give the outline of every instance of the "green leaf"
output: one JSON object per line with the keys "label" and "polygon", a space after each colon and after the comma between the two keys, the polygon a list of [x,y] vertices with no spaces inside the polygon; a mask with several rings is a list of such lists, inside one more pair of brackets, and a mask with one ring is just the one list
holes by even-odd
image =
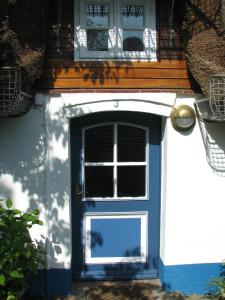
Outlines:
{"label": "green leaf", "polygon": [[12,295],[8,295],[6,300],[16,300],[16,296]]}
{"label": "green leaf", "polygon": [[35,215],[39,215],[39,210],[37,209],[35,209],[31,212]]}
{"label": "green leaf", "polygon": [[22,214],[21,213],[21,211],[17,209],[15,209],[12,211],[14,215]]}
{"label": "green leaf", "polygon": [[39,265],[45,266],[42,254],[43,252],[30,237],[28,230],[30,228],[35,224],[42,224],[38,217],[39,209],[35,209],[30,213],[25,213],[13,208],[13,201],[10,199],[4,201],[4,206],[0,207],[0,240],[4,240],[4,243],[0,243],[0,300],[2,299],[1,291],[6,288],[10,287],[4,295],[4,300],[10,300],[18,299],[17,295],[14,290],[14,284],[24,285],[26,276],[36,272]]}
{"label": "green leaf", "polygon": [[6,205],[9,210],[12,206],[13,204],[13,203],[11,199],[7,199],[6,201]]}
{"label": "green leaf", "polygon": [[31,251],[27,250],[25,253],[25,255],[27,258],[31,257]]}
{"label": "green leaf", "polygon": [[11,272],[10,273],[11,278],[17,279],[21,278],[25,278],[24,277],[23,273],[19,272],[21,271],[15,270]]}
{"label": "green leaf", "polygon": [[4,286],[5,284],[5,276],[2,274],[0,274],[0,286]]}

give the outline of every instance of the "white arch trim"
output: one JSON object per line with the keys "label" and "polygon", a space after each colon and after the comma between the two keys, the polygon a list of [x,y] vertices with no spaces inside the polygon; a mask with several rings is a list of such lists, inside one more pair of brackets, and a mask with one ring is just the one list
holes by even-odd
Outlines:
{"label": "white arch trim", "polygon": [[[57,260],[48,260],[48,268],[59,268],[63,265],[66,268],[71,268],[71,262],[72,245],[71,240],[71,204],[73,195],[71,193],[71,172],[70,168],[71,164],[70,157],[70,118],[78,117],[90,113],[106,111],[129,111],[144,112],[161,115],[166,117],[169,116],[176,99],[176,93],[67,93],[59,95],[41,94],[36,94],[35,99],[35,105],[44,107],[39,112],[43,111],[44,117],[43,116],[46,146],[45,175],[45,184],[44,191],[46,199],[52,199],[48,202],[54,204],[61,218],[68,228],[67,236],[59,236],[59,242],[63,252],[57,256]],[[55,187],[63,190],[63,195],[64,207],[60,207],[57,203],[61,203],[60,194],[55,192]],[[53,172],[58,172],[57,165],[58,160],[65,166],[60,169],[60,176],[52,176]],[[47,220],[48,227],[46,230],[48,237],[52,236],[51,220]],[[52,204],[48,209],[52,210]],[[50,253],[50,248],[46,251]]]}
{"label": "white arch trim", "polygon": [[62,100],[66,115],[69,118],[73,117],[77,117],[88,114],[97,112],[112,111],[130,111],[143,112],[155,114],[168,117],[170,114],[175,102],[176,98],[176,93],[66,93],[61,95]]}

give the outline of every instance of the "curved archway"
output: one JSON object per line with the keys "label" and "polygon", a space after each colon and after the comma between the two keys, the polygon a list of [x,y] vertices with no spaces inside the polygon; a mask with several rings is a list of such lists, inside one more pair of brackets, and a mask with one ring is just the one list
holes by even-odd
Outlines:
{"label": "curved archway", "polygon": [[74,101],[75,95],[73,94],[62,94],[62,98],[64,105],[66,116],[70,118],[98,112],[115,111],[126,111],[139,112],[150,113],[162,116],[169,116],[172,108],[175,102],[176,94],[172,93],[119,93],[115,94],[111,93],[100,93],[96,94],[92,93],[88,94],[89,93],[81,94],[76,94],[76,102]]}

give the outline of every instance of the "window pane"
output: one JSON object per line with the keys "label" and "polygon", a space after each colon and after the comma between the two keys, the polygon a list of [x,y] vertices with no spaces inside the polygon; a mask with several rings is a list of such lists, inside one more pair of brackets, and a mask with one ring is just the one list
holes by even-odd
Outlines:
{"label": "window pane", "polygon": [[106,166],[88,167],[90,166],[86,167],[85,168],[85,197],[113,197],[113,167]]}
{"label": "window pane", "polygon": [[88,29],[87,32],[87,45],[88,51],[108,51],[108,39],[109,37],[108,30],[96,30]]}
{"label": "window pane", "polygon": [[100,126],[92,128],[85,130],[85,162],[112,162],[113,160],[113,125],[108,125],[104,126]]}
{"label": "window pane", "polygon": [[146,131],[143,129],[132,126],[120,125],[118,125],[118,153],[117,157],[119,162],[143,162],[147,159],[145,157],[146,137]]}
{"label": "window pane", "polygon": [[126,5],[122,7],[122,20],[123,28],[143,28],[144,26],[144,6],[142,5]]}
{"label": "window pane", "polygon": [[121,197],[132,197],[145,196],[145,166],[119,166],[118,169],[118,196]]}
{"label": "window pane", "polygon": [[108,5],[94,4],[88,4],[86,7],[87,26],[92,27],[104,27],[108,26],[109,22],[109,10]]}
{"label": "window pane", "polygon": [[143,35],[143,31],[136,31],[128,30],[124,30],[123,33],[123,51],[144,51],[145,46],[144,48]]}

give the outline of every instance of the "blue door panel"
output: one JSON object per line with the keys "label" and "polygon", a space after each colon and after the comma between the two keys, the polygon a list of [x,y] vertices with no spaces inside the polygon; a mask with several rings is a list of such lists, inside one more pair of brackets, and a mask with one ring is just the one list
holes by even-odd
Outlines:
{"label": "blue door panel", "polygon": [[91,251],[93,257],[125,257],[134,256],[134,252],[135,250],[135,255],[140,256],[141,252],[141,247],[140,243],[141,237],[140,235],[141,231],[141,223],[140,219],[136,218],[126,219],[118,218],[120,219],[96,219],[91,221]]}
{"label": "blue door panel", "polygon": [[[77,119],[71,121],[71,164],[72,224],[72,238],[73,252],[72,256],[73,276],[74,280],[87,279],[142,279],[155,278],[158,276],[159,254],[159,226],[160,204],[160,153],[161,131],[161,118],[153,115],[141,113],[118,112],[116,113],[99,113]],[[104,122],[122,122],[135,124],[148,127],[149,129],[149,199],[145,200],[91,201],[82,201],[80,190],[81,190],[81,160],[82,128],[88,126]],[[137,262],[132,258],[141,256],[141,220],[134,214],[143,213],[147,213],[147,228],[146,233],[147,237],[147,261]],[[94,263],[86,263],[87,258],[85,242],[85,216],[98,216],[98,218],[92,217],[89,223],[90,229],[90,261],[97,261]],[[115,259],[121,256],[126,262],[121,261],[106,263],[98,262],[99,259],[104,261],[108,259]],[[116,215],[129,214],[130,218],[116,218]],[[107,213],[115,216],[112,218],[100,218]],[[142,237],[142,248],[143,246],[143,235]]]}

